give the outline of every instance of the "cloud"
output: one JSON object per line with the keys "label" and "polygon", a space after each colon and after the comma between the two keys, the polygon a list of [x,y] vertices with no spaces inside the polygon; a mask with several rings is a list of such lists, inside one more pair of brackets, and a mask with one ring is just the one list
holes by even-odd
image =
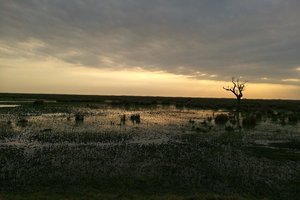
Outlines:
{"label": "cloud", "polygon": [[[15,0],[15,1],[0,1],[0,57],[23,58],[38,57],[42,58],[51,57],[70,63],[87,67],[120,69],[137,67],[152,71],[162,71],[189,76],[198,79],[229,80],[231,76],[242,76],[253,82],[267,82],[282,83],[282,80],[299,78],[299,74],[295,72],[300,63],[299,53],[300,49],[300,24],[299,1],[293,0],[254,0],[250,1],[230,0],[219,1],[215,0],[168,0],[164,1],[156,0],[105,0],[101,1],[87,0],[64,1],[58,0]],[[288,83],[299,85],[298,81]],[[269,77],[264,80],[260,77]]]}
{"label": "cloud", "polygon": [[295,79],[289,78],[291,79],[284,79],[281,81],[288,82],[300,82],[300,79]]}

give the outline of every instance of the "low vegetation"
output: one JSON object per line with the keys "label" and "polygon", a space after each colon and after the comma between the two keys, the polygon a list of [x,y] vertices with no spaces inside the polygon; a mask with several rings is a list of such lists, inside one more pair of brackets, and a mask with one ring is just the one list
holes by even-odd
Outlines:
{"label": "low vegetation", "polygon": [[244,117],[242,121],[243,128],[244,127],[253,127],[257,125],[257,119],[255,115],[249,115],[245,117]]}
{"label": "low vegetation", "polygon": [[[265,199],[297,199],[300,195],[300,161],[299,146],[300,142],[299,127],[299,112],[296,108],[289,110],[289,103],[278,102],[276,109],[269,109],[274,101],[243,101],[241,118],[242,128],[237,128],[237,120],[233,109],[217,111],[227,106],[227,99],[221,108],[219,100],[213,101],[189,99],[189,105],[186,104],[187,99],[128,97],[111,97],[112,101],[104,102],[105,97],[82,97],[76,102],[76,96],[54,96],[56,103],[48,102],[41,106],[35,106],[31,103],[23,103],[20,107],[0,109],[0,199],[203,199],[207,200],[216,199],[232,200]],[[285,122],[284,127],[279,123],[283,118]],[[46,96],[40,96],[36,99],[47,99]],[[252,107],[263,109],[253,111]],[[201,108],[208,104],[206,111]],[[216,110],[207,110],[215,106]],[[175,106],[174,102],[180,106]]]}
{"label": "low vegetation", "polygon": [[79,123],[84,121],[84,114],[82,113],[76,113],[75,116],[75,120],[78,124]]}
{"label": "low vegetation", "polygon": [[215,123],[218,124],[225,124],[229,119],[227,114],[218,114],[215,118]]}

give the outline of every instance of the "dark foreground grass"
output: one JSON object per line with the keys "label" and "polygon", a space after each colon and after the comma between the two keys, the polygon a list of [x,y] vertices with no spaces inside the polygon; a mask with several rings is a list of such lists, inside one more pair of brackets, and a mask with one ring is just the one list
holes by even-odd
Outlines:
{"label": "dark foreground grass", "polygon": [[[0,159],[1,163],[0,184],[2,199],[248,199],[250,198],[241,198],[248,195],[257,198],[264,197],[268,199],[296,199],[300,196],[299,169],[298,160],[285,158],[278,159],[278,154],[274,158],[269,156],[270,152],[256,154],[244,149],[239,138],[235,132],[226,136],[225,134],[209,141],[202,141],[201,138],[191,136],[184,139],[184,143],[175,143],[156,145],[121,144],[113,147],[86,145],[54,145],[37,148],[20,148],[12,146],[5,148],[0,148]],[[206,195],[206,193],[221,194],[229,195],[217,197]],[[236,193],[241,196],[229,196]],[[259,148],[254,152],[262,152]],[[59,189],[50,189],[55,187]]]}
{"label": "dark foreground grass", "polygon": [[229,195],[223,195],[211,193],[178,194],[174,193],[156,194],[155,193],[151,194],[140,193],[124,191],[120,191],[112,193],[106,192],[101,191],[94,188],[74,187],[70,187],[66,189],[64,188],[45,188],[25,189],[14,191],[0,191],[0,200],[34,200],[38,199],[49,200],[90,200],[94,199],[100,200],[115,200],[119,199],[123,200],[258,200],[258,198],[248,197],[243,197],[235,194]]}
{"label": "dark foreground grass", "polygon": [[249,153],[249,155],[254,155],[259,158],[266,158],[274,160],[287,161],[299,161],[300,159],[300,153],[293,150],[287,149],[282,149],[276,148],[278,149],[268,147],[260,146],[255,146],[251,147],[247,147],[245,151]]}

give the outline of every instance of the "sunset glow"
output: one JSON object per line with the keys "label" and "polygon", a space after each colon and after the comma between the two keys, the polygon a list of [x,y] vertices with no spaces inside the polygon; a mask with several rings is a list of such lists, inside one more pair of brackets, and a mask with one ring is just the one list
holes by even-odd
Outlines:
{"label": "sunset glow", "polygon": [[[221,88],[230,84],[230,82],[226,81],[199,79],[191,78],[190,76],[178,75],[161,71],[146,71],[141,68],[131,69],[123,69],[119,70],[90,68],[81,66],[74,66],[67,63],[63,63],[57,60],[32,61],[27,61],[23,59],[17,60],[0,59],[0,60],[6,67],[1,68],[0,78],[1,82],[0,88],[1,92],[50,93],[83,94],[123,95],[161,96],[208,97],[233,97]],[[299,98],[300,86],[281,84],[251,83],[251,79],[245,94],[245,98],[280,98],[285,99],[290,98],[295,99]],[[284,80],[285,83],[294,80]]]}

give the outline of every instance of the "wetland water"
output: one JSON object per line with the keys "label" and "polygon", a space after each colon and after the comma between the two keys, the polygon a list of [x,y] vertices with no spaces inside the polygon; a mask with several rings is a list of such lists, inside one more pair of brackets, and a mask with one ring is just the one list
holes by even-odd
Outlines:
{"label": "wetland water", "polygon": [[[105,134],[109,133],[122,134],[127,134],[132,135],[140,140],[149,143],[147,139],[155,137],[157,143],[161,137],[161,142],[165,142],[176,135],[197,133],[201,136],[201,133],[209,133],[213,135],[223,133],[225,128],[228,124],[232,125],[230,119],[225,123],[217,124],[214,119],[217,115],[224,114],[234,119],[234,114],[229,111],[221,110],[206,110],[177,108],[174,106],[160,106],[149,108],[135,107],[127,108],[123,108],[104,106],[97,108],[93,108],[85,107],[73,108],[67,112],[54,112],[56,113],[46,112],[32,113],[28,112],[21,116],[9,113],[9,111],[5,114],[0,114],[0,122],[3,129],[9,129],[16,134],[23,135],[13,139],[18,140],[26,141],[26,135],[39,134],[39,133],[48,134],[51,138],[51,134],[56,135],[62,134],[81,133]],[[267,116],[262,116],[253,127],[233,130],[243,133],[245,137],[258,137],[256,141],[283,137],[286,139],[298,139],[300,136],[300,123],[288,124],[283,125],[279,122],[273,120]],[[136,123],[129,118],[136,113],[140,116],[140,122]],[[83,121],[76,121],[75,119],[77,112],[84,117]],[[21,105],[0,105],[0,108],[13,108]],[[121,122],[121,116],[125,116],[125,122]]]}
{"label": "wetland water", "polygon": [[16,105],[12,104],[8,105],[2,104],[1,103],[0,108],[12,108],[20,106],[21,105]]}
{"label": "wetland water", "polygon": [[[29,102],[24,102],[18,107],[0,107],[0,150],[1,168],[0,173],[1,185],[7,187],[44,185],[50,187],[54,184],[73,185],[87,185],[91,184],[105,190],[112,187],[125,188],[136,188],[137,184],[144,190],[165,190],[172,193],[180,188],[186,191],[202,189],[215,192],[244,194],[287,197],[293,197],[298,194],[299,185],[297,181],[300,176],[300,150],[299,146],[300,136],[300,125],[291,118],[291,113],[281,114],[273,112],[259,114],[255,113],[255,124],[249,127],[236,128],[234,113],[224,110],[208,110],[156,105],[151,107],[125,106],[116,107],[104,104],[78,104],[56,103],[52,102],[42,106],[33,106]],[[219,123],[215,120],[217,116],[223,114],[229,118],[225,122]],[[241,113],[241,121],[254,115],[253,113]],[[137,121],[133,116],[139,116]]]}

